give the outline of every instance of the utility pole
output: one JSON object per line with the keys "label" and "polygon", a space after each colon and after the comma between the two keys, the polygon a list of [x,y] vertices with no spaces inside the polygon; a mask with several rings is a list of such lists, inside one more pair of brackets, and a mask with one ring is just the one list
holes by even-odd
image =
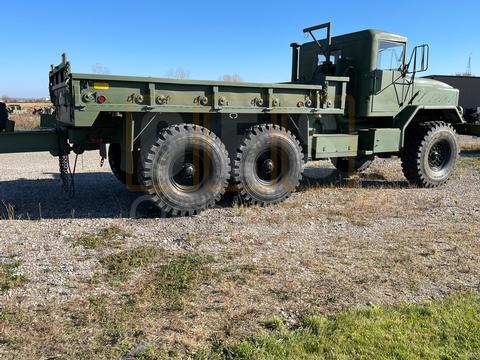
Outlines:
{"label": "utility pole", "polygon": [[471,76],[472,74],[471,67],[472,57],[473,53],[470,53],[467,65],[466,74],[466,76]]}

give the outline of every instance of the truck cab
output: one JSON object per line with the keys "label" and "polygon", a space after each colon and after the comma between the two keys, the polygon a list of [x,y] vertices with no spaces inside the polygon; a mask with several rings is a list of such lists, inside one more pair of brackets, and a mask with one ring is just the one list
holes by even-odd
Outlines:
{"label": "truck cab", "polygon": [[[364,118],[371,118],[394,117],[406,107],[412,105],[441,106],[451,106],[456,107],[458,103],[459,91],[445,84],[439,82],[417,78],[415,74],[428,70],[429,50],[428,45],[421,45],[412,49],[411,55],[407,56],[408,38],[395,34],[378,30],[364,30],[361,31],[325,39],[320,41],[316,40],[304,44],[299,47],[296,53],[298,57],[298,67],[293,68],[292,81],[303,83],[316,83],[322,80],[322,75],[348,76],[350,80],[347,89],[347,101],[351,102],[355,113],[348,116],[359,119]],[[324,24],[330,34],[330,24]]]}

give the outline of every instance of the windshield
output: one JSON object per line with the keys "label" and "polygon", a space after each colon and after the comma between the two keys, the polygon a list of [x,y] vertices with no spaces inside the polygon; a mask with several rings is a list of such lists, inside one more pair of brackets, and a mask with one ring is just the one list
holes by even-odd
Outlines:
{"label": "windshield", "polygon": [[405,44],[396,42],[386,41],[380,41],[379,44],[378,54],[377,61],[377,69],[382,70],[400,70],[404,62]]}

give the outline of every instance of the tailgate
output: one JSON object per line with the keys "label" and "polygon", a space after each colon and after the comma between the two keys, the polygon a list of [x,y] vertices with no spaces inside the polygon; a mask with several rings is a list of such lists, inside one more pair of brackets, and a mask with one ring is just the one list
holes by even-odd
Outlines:
{"label": "tailgate", "polygon": [[73,98],[71,82],[71,78],[70,63],[67,61],[66,54],[62,54],[62,63],[54,67],[52,64],[49,74],[49,89],[51,101],[55,108],[55,112],[57,120],[62,123],[73,124]]}

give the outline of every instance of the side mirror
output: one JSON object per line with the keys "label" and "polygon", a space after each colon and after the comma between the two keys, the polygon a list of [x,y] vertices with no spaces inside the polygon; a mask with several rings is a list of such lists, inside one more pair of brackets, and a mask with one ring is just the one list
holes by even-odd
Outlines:
{"label": "side mirror", "polygon": [[405,72],[408,74],[414,74],[418,72],[424,72],[428,70],[429,64],[429,53],[430,49],[428,44],[424,44],[415,47],[412,51],[409,62],[405,65]]}

